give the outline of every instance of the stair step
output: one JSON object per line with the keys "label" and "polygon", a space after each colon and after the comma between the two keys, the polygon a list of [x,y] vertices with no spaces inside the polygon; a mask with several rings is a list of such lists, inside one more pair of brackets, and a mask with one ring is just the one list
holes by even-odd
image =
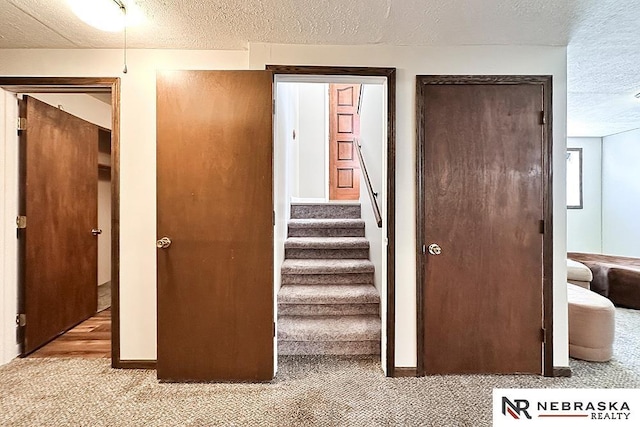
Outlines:
{"label": "stair step", "polygon": [[361,219],[291,219],[288,223],[288,237],[365,237],[365,221]]}
{"label": "stair step", "polygon": [[291,219],[316,218],[351,218],[356,219],[361,218],[361,208],[359,203],[291,203]]}
{"label": "stair step", "polygon": [[278,293],[278,304],[344,304],[361,303],[376,304],[380,302],[380,298],[377,290],[374,286],[352,285],[282,285]]}
{"label": "stair step", "polygon": [[289,237],[284,243],[286,259],[369,259],[369,243],[367,239],[363,237]]}
{"label": "stair step", "polygon": [[379,304],[368,303],[334,304],[285,304],[278,304],[278,312],[279,316],[285,315],[290,316],[303,316],[307,315],[322,316],[345,316],[368,315],[379,315],[380,311]]}
{"label": "stair step", "polygon": [[285,240],[284,245],[285,249],[293,248],[328,249],[346,249],[369,248],[369,242],[366,238],[360,237],[291,237]]}
{"label": "stair step", "polygon": [[281,284],[284,285],[358,285],[362,286],[371,285],[374,283],[374,273],[345,273],[343,274],[283,274],[281,277]]}
{"label": "stair step", "polygon": [[365,316],[281,316],[278,320],[278,341],[313,341],[317,342],[326,341],[379,341],[381,336],[381,321],[379,317],[374,315],[369,315]]}
{"label": "stair step", "polygon": [[371,285],[283,285],[278,293],[278,315],[304,315],[331,316],[362,315],[378,315],[380,298],[377,289]]}
{"label": "stair step", "polygon": [[[344,274],[349,275],[353,274],[370,273],[374,273],[374,265],[371,261],[362,259],[287,259],[282,263],[281,272],[282,275],[311,275],[315,274],[322,275],[332,275]],[[361,282],[352,282],[355,283],[363,283]]]}
{"label": "stair step", "polygon": [[365,229],[365,221],[362,219],[290,219],[288,223],[290,229],[291,228],[359,228]]}
{"label": "stair step", "polygon": [[287,355],[379,355],[381,352],[379,339],[371,341],[323,341],[319,342],[307,341],[278,341],[278,355]]}

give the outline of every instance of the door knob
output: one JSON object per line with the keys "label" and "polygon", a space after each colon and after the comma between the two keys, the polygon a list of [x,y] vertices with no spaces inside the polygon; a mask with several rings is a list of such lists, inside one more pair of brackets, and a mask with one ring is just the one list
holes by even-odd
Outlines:
{"label": "door knob", "polygon": [[102,234],[102,229],[95,228],[91,230],[91,233],[95,236]]}
{"label": "door knob", "polygon": [[442,251],[441,247],[437,244],[435,243],[428,245],[428,250],[429,254],[434,255],[440,255]]}
{"label": "door knob", "polygon": [[157,240],[156,244],[157,248],[161,249],[165,249],[169,247],[170,246],[172,242],[170,238],[166,237],[160,238],[162,239]]}

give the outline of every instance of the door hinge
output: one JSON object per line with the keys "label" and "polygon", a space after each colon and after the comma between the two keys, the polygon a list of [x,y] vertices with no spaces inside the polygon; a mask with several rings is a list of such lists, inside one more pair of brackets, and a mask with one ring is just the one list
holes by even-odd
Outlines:
{"label": "door hinge", "polygon": [[422,247],[422,253],[425,254],[426,254],[426,245],[423,244]]}
{"label": "door hinge", "polygon": [[543,328],[541,328],[541,341],[546,344],[546,330],[543,326]]}
{"label": "door hinge", "polygon": [[540,113],[540,124],[546,124],[546,118],[545,113],[546,112],[542,111]]}
{"label": "door hinge", "polygon": [[276,224],[276,218],[275,211],[273,211],[272,214],[272,218],[273,226],[277,225]]}
{"label": "door hinge", "polygon": [[276,108],[276,100],[274,99],[272,99],[272,114],[276,115],[275,114]]}
{"label": "door hinge", "polygon": [[17,119],[17,129],[18,131],[22,131],[26,130],[27,123],[27,119],[21,117]]}
{"label": "door hinge", "polygon": [[27,217],[25,216],[17,216],[16,219],[16,225],[18,229],[26,229],[27,225]]}
{"label": "door hinge", "polygon": [[17,314],[16,317],[16,325],[22,327],[26,326],[26,315],[24,314]]}
{"label": "door hinge", "polygon": [[277,323],[273,322],[273,337],[277,336],[276,335],[276,324]]}
{"label": "door hinge", "polygon": [[539,223],[539,230],[540,234],[544,234],[545,232],[545,222],[544,220],[540,220]]}

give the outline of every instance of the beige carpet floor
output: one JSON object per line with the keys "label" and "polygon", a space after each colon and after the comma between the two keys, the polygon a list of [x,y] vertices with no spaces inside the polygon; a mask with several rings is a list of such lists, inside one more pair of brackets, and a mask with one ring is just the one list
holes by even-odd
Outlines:
{"label": "beige carpet floor", "polygon": [[280,368],[276,378],[269,384],[161,384],[156,380],[155,371],[133,370],[112,370],[106,360],[68,359],[18,359],[0,368],[0,426],[438,426],[491,426],[491,394],[493,388],[525,387],[532,388],[640,388],[640,366],[637,362],[640,339],[640,310],[624,310],[619,317],[614,361],[606,363],[594,363],[572,360],[573,377],[552,379],[535,376],[489,375],[454,376],[436,376],[421,378],[384,378],[377,359],[310,356],[280,357]]}

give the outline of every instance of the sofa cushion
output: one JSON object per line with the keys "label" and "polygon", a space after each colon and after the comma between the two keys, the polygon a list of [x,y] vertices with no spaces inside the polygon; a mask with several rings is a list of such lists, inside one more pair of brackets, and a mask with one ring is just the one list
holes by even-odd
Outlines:
{"label": "sofa cushion", "polygon": [[592,272],[589,267],[579,262],[575,261],[571,259],[567,259],[567,276],[568,280],[572,280],[586,282],[590,282],[593,278]]}
{"label": "sofa cushion", "polygon": [[591,361],[603,362],[611,359],[613,352],[613,345],[615,330],[615,309],[611,301],[600,295],[580,287],[569,284],[567,286],[569,329],[569,353],[571,357]]}

